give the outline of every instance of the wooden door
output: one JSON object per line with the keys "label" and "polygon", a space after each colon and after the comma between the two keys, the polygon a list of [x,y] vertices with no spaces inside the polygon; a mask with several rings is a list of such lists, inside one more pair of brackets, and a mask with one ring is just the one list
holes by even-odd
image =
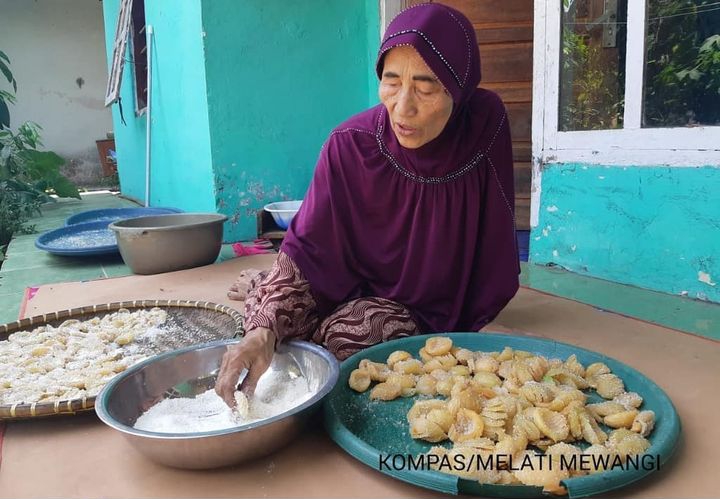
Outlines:
{"label": "wooden door", "polygon": [[[517,229],[529,230],[531,179],[531,137],[533,22],[533,0],[442,0],[441,2],[464,13],[475,26],[482,62],[482,81],[480,86],[494,91],[500,95],[507,108],[512,129],[515,182]],[[406,6],[429,2],[425,0],[407,0]]]}

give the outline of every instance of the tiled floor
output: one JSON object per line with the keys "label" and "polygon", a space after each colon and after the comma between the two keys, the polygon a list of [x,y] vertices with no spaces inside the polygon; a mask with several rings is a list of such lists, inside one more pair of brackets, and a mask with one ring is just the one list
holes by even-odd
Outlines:
{"label": "tiled floor", "polygon": [[[82,200],[64,199],[43,208],[41,216],[29,222],[36,227],[37,234],[16,236],[8,247],[6,257],[0,270],[0,324],[17,320],[20,307],[26,288],[51,283],[99,279],[124,276],[132,274],[119,255],[87,257],[75,257],[55,256],[35,247],[35,241],[41,232],[63,226],[66,219],[73,214],[89,210],[106,208],[139,207],[136,203],[109,192],[84,194]],[[232,249],[225,245],[218,260],[224,260],[232,255]]]}
{"label": "tiled floor", "polygon": [[599,309],[632,317],[649,322],[715,339],[720,341],[720,305],[652,291],[576,274],[557,268],[521,263],[521,284],[534,289],[592,305]]}
{"label": "tiled floor", "polygon": [[[560,269],[543,267],[521,262],[521,281],[523,285],[552,294],[561,296],[592,305],[600,309],[618,313],[692,333],[720,340],[720,305],[696,301],[681,297],[654,292],[620,284],[574,274]],[[16,320],[26,287],[50,283],[117,277],[132,274],[119,256],[78,258],[54,256],[35,248],[34,244],[37,234],[16,236],[9,246],[6,259],[0,271],[0,323]],[[33,221],[38,232],[62,226],[68,216],[83,211],[102,208],[136,207],[136,203],[109,193],[84,195],[82,200],[62,200],[44,209],[43,216]],[[218,261],[234,257],[229,245],[224,245]]]}

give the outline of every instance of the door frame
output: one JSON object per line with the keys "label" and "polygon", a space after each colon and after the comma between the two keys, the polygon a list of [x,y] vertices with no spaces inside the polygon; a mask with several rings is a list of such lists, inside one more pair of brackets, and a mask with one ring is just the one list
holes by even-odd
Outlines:
{"label": "door frame", "polygon": [[384,36],[385,30],[394,17],[407,7],[409,3],[408,0],[379,0],[380,24],[380,35],[381,41]]}

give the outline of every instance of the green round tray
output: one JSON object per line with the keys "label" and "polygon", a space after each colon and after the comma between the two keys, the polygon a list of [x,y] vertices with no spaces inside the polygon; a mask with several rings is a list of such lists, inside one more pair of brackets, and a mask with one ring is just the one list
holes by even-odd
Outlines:
{"label": "green round tray", "polygon": [[[349,376],[363,358],[384,363],[391,352],[404,349],[418,358],[418,351],[425,343],[427,336],[416,336],[379,344],[353,355],[342,363],[338,382],[324,404],[325,426],[331,438],[353,457],[376,470],[403,481],[425,488],[453,495],[462,494],[509,498],[544,497],[540,487],[483,484],[432,470],[395,469],[380,465],[381,456],[390,454],[417,455],[427,452],[433,444],[412,439],[409,435],[406,415],[416,398],[397,399],[389,402],[369,401],[369,390],[361,394],[355,392],[348,387]],[[500,351],[505,347],[533,352],[547,357],[565,359],[575,353],[579,362],[586,366],[594,362],[602,362],[623,379],[627,391],[638,392],[645,399],[641,409],[653,410],[656,415],[656,427],[649,437],[651,445],[647,453],[659,456],[660,467],[666,465],[677,446],[681,430],[680,421],[672,402],[662,389],[638,371],[609,357],[568,344],[541,339],[489,333],[454,333],[441,335],[452,338],[454,345],[476,351]],[[655,470],[618,469],[569,479],[562,481],[571,498],[594,495],[622,487],[641,479]],[[592,391],[588,400],[603,400]]]}

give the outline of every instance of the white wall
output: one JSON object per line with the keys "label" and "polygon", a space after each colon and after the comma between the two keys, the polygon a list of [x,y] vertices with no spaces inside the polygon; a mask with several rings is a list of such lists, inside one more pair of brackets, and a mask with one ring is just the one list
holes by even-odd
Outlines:
{"label": "white wall", "polygon": [[[24,121],[35,121],[43,127],[42,137],[45,147],[56,152],[68,160],[66,172],[78,182],[95,184],[101,173],[95,140],[105,138],[107,132],[113,130],[110,110],[104,107],[104,94],[107,77],[102,2],[95,0],[0,0],[0,49],[9,56],[13,73],[18,84],[17,103],[10,107],[11,127],[15,128]],[[1,88],[7,89],[7,81],[0,79]],[[80,86],[77,82],[78,77],[85,82]],[[125,112],[133,113],[131,105]]]}

